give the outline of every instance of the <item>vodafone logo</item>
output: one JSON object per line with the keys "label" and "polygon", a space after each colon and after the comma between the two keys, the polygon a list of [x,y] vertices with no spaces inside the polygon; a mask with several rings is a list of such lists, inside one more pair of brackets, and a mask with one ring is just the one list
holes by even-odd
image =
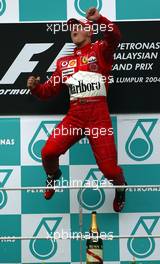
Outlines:
{"label": "vodafone logo", "polygon": [[61,65],[63,67],[67,67],[68,65],[68,61],[63,61]]}
{"label": "vodafone logo", "polygon": [[25,44],[24,46],[16,58],[3,77],[0,81],[0,84],[14,84],[17,79],[20,75],[22,73],[28,73],[33,71],[37,65],[38,65],[39,61],[31,61],[32,57],[36,54],[39,54],[47,50],[52,46],[53,46],[53,43],[32,43],[28,44]]}

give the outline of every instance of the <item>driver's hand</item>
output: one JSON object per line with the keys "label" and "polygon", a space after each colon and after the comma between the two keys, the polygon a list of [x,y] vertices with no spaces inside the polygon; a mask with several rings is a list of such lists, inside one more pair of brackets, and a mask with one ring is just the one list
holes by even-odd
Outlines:
{"label": "driver's hand", "polygon": [[35,88],[36,86],[40,81],[40,77],[38,77],[30,76],[27,81],[27,87],[31,90]]}
{"label": "driver's hand", "polygon": [[93,21],[93,22],[99,19],[100,15],[99,11],[94,7],[89,8],[86,12],[86,18],[89,20]]}

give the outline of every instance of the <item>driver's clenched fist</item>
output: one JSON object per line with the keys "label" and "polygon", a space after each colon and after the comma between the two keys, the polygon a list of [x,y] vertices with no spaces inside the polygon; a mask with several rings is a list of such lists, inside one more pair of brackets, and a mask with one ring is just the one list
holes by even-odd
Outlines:
{"label": "driver's clenched fist", "polygon": [[27,81],[27,87],[31,90],[35,88],[36,86],[40,81],[40,77],[38,77],[30,76]]}

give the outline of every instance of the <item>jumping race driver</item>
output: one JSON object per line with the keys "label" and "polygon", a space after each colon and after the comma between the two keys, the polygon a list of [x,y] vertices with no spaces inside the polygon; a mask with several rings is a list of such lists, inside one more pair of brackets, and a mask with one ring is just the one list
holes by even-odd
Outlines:
{"label": "jumping race driver", "polygon": [[[60,132],[56,135],[52,132],[41,152],[42,158],[42,163],[47,176],[46,187],[55,186],[62,173],[59,167],[59,156],[67,151],[70,147],[84,136],[83,133],[70,133],[67,135],[63,135],[63,128],[76,128],[84,131],[87,127],[91,132],[92,128],[104,129],[109,132],[112,126],[106,99],[108,88],[108,79],[112,68],[113,60],[113,54],[121,39],[121,35],[118,27],[106,18],[102,16],[96,8],[92,7],[86,11],[86,20],[83,21],[72,18],[67,21],[67,25],[71,27],[71,39],[76,46],[73,55],[63,57],[57,60],[56,70],[52,75],[50,79],[41,85],[38,77],[30,76],[27,82],[27,86],[33,95],[41,99],[47,99],[53,96],[57,96],[62,88],[62,83],[65,83],[69,90],[70,98],[70,107],[68,113],[58,125],[57,127]],[[117,153],[113,133],[106,134],[104,131],[96,137],[90,132],[87,136],[95,157],[98,166],[104,176],[115,185],[126,185],[125,179],[121,168],[117,163]],[[120,212],[123,208],[125,203],[125,187],[115,189],[115,195],[113,207],[116,212]],[[103,33],[103,39],[92,43],[91,38],[93,31],[93,23],[105,26]],[[53,189],[47,189],[44,195],[46,199],[50,199],[56,191]],[[109,26],[112,25],[112,30]]]}

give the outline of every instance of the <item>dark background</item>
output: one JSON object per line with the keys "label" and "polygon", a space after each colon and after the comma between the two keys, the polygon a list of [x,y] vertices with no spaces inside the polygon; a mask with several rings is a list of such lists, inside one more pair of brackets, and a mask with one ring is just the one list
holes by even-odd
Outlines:
{"label": "dark background", "polygon": [[[35,61],[39,61],[33,72],[26,73],[22,73],[13,85],[6,85],[0,84],[0,89],[26,89],[26,80],[31,75],[41,76],[41,80],[42,82],[46,80],[46,72],[49,67],[66,42],[71,42],[70,36],[69,32],[59,32],[55,35],[51,32],[46,31],[47,27],[45,23],[29,24],[24,24],[0,24],[1,39],[0,58],[0,80],[1,80],[26,43],[55,43],[51,48],[44,52],[33,56],[31,60]],[[136,83],[110,84],[110,86],[107,100],[109,105],[110,113],[153,113],[160,112],[160,83],[156,83]],[[69,105],[69,97],[67,88],[64,85],[64,89],[58,97],[45,101],[40,100],[31,95],[0,95],[0,115],[32,115],[55,114],[64,114],[67,112]],[[147,21],[145,22],[119,22],[118,24],[122,34],[122,42],[159,42],[160,22],[156,21],[153,22]],[[160,60],[158,59],[154,64],[153,71],[112,71],[112,75],[116,78],[117,77],[155,76],[160,77]],[[120,63],[139,63],[152,62],[151,60],[143,61],[145,60],[132,61],[127,61],[117,62]],[[130,51],[129,49],[128,52],[147,52],[146,50]],[[93,40],[95,40],[102,37],[101,35],[95,36]],[[153,50],[148,50],[148,52],[155,51]]]}

